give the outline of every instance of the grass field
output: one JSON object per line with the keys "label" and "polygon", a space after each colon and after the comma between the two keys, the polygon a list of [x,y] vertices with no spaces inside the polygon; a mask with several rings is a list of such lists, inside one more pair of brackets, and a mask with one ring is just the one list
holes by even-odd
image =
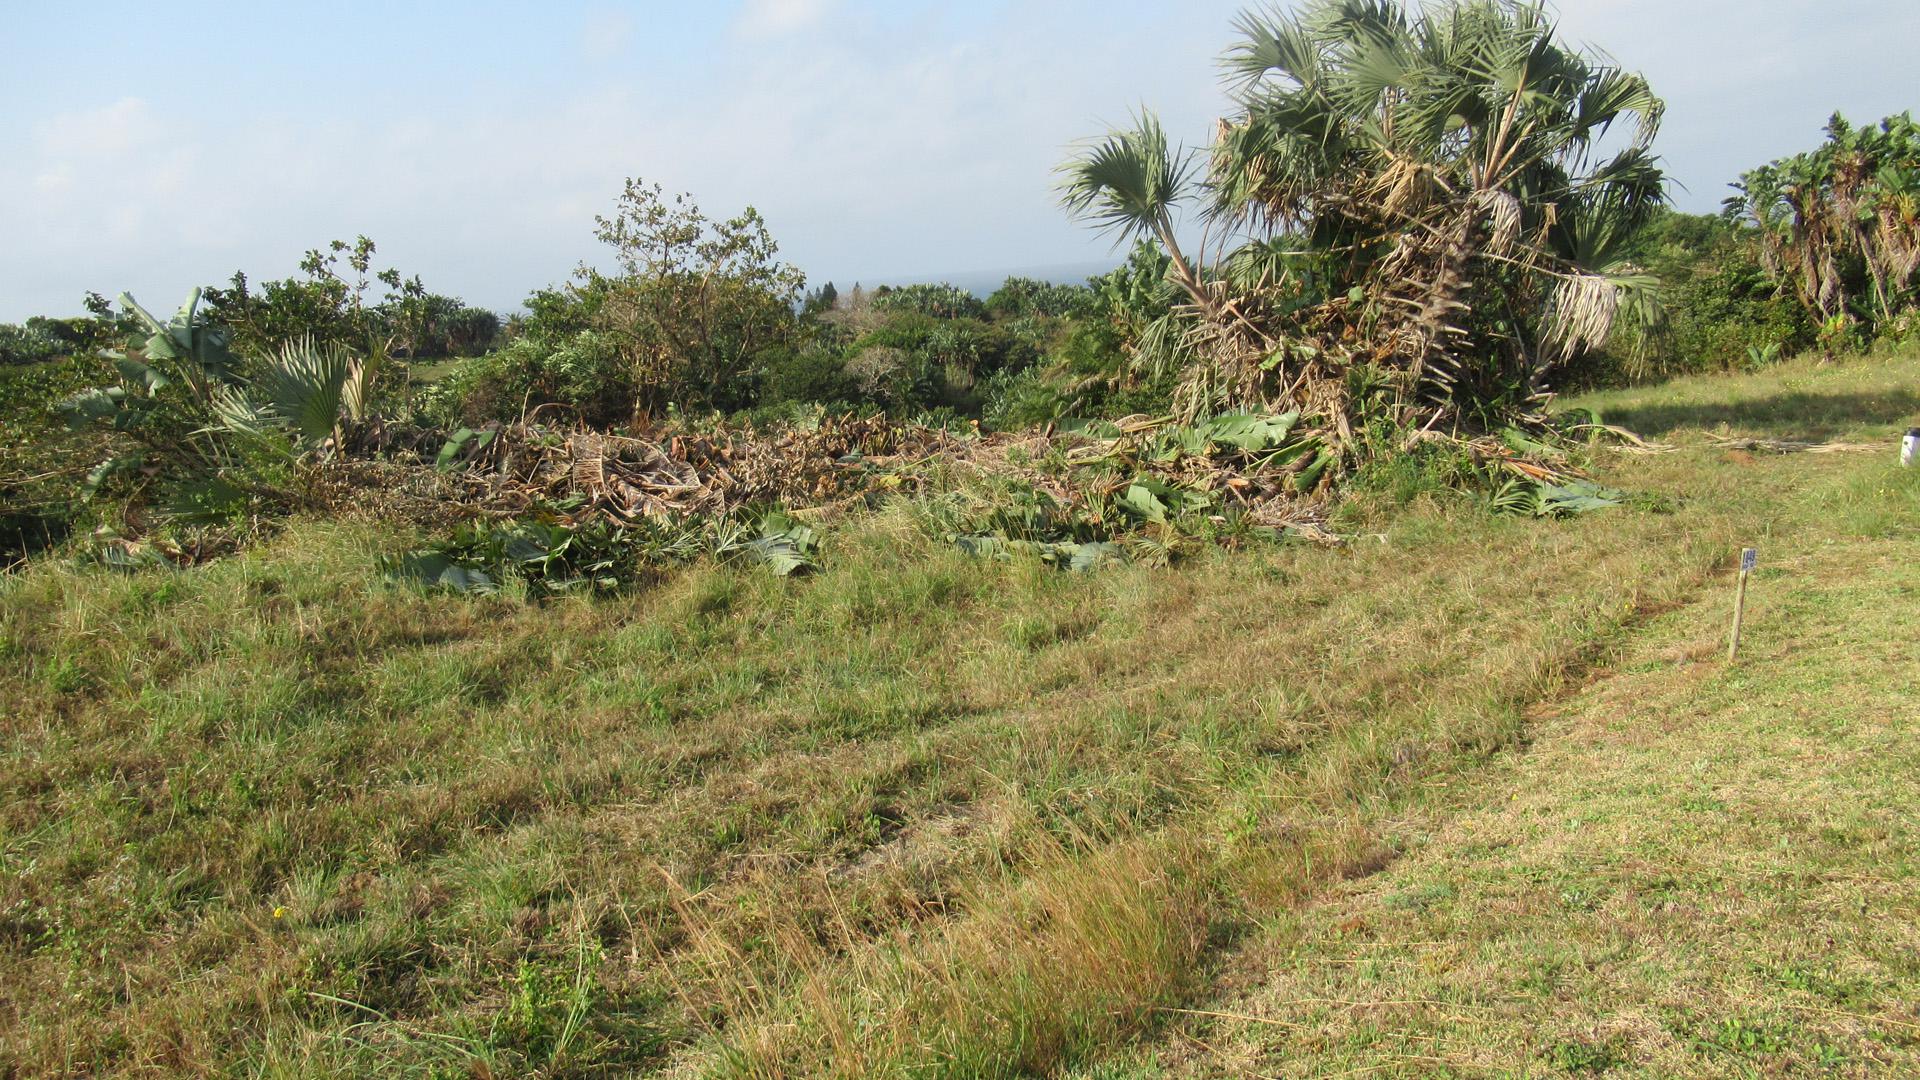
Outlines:
{"label": "grass field", "polygon": [[[1909,356],[1608,394],[1584,402],[1676,451],[1601,457],[1605,480],[1648,498],[1566,523],[1499,518],[1410,474],[1364,498],[1341,523],[1347,545],[1206,553],[1171,570],[1129,566],[1082,576],[970,559],[932,538],[905,506],[835,526],[823,573],[798,581],[703,565],[620,601],[427,596],[382,583],[375,561],[410,540],[372,524],[302,522],[254,552],[189,572],[117,576],[42,562],[0,583],[0,1070],[14,1074],[952,1076],[1342,1075],[1881,1072],[1915,1067],[1914,819],[1912,545],[1920,535],[1920,479],[1892,464],[1894,438],[1920,410],[1920,360]],[[1744,660],[1718,658],[1732,556],[1748,542],[1765,552]],[[1772,455],[1716,448],[1703,432],[1877,442],[1886,453]]]}

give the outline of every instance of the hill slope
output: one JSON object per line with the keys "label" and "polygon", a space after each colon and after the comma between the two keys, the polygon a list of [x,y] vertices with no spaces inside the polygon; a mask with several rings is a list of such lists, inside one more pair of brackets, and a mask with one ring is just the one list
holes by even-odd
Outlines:
{"label": "hill slope", "polygon": [[[929,537],[905,507],[839,526],[826,572],[798,584],[723,565],[698,568],[624,601],[529,603],[421,595],[381,583],[374,559],[408,541],[376,527],[304,523],[256,553],[190,572],[121,577],[44,565],[0,583],[0,837],[0,1060],[21,1074],[207,1073],[852,1075],[1394,1070],[1531,1071],[1642,1061],[1654,1074],[1829,1062],[1858,1071],[1902,1059],[1914,977],[1905,960],[1913,831],[1899,741],[1913,648],[1900,630],[1920,483],[1883,453],[1770,455],[1720,449],[1696,429],[1891,441],[1920,407],[1910,358],[1688,383],[1596,400],[1608,418],[1676,444],[1675,453],[1606,456],[1605,479],[1658,500],[1561,523],[1497,518],[1409,473],[1353,512],[1347,546],[1210,553],[1170,571],[1136,566],[1082,576],[970,559]],[[1766,551],[1745,660],[1715,660],[1730,555],[1754,540]]]}

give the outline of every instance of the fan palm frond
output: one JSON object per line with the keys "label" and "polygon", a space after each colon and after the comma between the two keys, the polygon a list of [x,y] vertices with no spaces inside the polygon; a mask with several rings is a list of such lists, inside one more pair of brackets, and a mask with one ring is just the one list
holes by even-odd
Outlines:
{"label": "fan palm frond", "polygon": [[1173,209],[1189,195],[1194,169],[1192,155],[1183,149],[1170,147],[1163,127],[1151,112],[1142,112],[1132,130],[1113,133],[1084,147],[1082,151],[1062,167],[1061,201],[1070,213],[1118,234],[1120,242],[1155,234],[1170,226]]}
{"label": "fan palm frond", "polygon": [[318,345],[310,337],[285,343],[278,358],[255,377],[251,390],[285,426],[307,445],[317,445],[330,437],[340,422],[347,381],[356,364],[347,350],[338,344]]}
{"label": "fan palm frond", "polygon": [[318,345],[309,337],[285,343],[276,359],[262,368],[247,387],[220,387],[208,403],[215,419],[209,430],[306,450],[319,447],[335,434],[343,417],[354,420],[365,413],[367,388],[365,365],[339,344]]}

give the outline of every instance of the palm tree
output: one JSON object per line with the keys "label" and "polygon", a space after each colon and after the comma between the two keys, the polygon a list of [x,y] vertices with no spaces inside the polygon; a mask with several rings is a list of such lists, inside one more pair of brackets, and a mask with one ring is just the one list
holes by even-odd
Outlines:
{"label": "palm tree", "polygon": [[1753,225],[1764,264],[1797,298],[1808,311],[1823,320],[1848,320],[1856,314],[1885,321],[1914,300],[1914,278],[1920,271],[1920,128],[1907,113],[1856,129],[1837,113],[1828,123],[1826,142],[1814,151],[1782,159],[1745,173],[1727,202],[1728,213]]}
{"label": "palm tree", "polygon": [[[1321,385],[1358,361],[1396,373],[1407,405],[1422,399],[1428,422],[1538,395],[1550,366],[1606,341],[1622,309],[1645,320],[1658,316],[1645,279],[1621,258],[1629,238],[1664,201],[1664,179],[1650,149],[1663,109],[1644,79],[1562,43],[1541,4],[1516,0],[1456,0],[1415,11],[1395,0],[1311,0],[1296,13],[1247,13],[1237,23],[1240,40],[1222,61],[1236,108],[1221,122],[1204,180],[1209,230],[1225,240],[1215,269],[1192,268],[1213,305],[1195,303],[1193,317],[1214,323],[1239,317],[1259,327],[1234,357],[1207,357],[1207,365],[1239,365],[1232,378],[1208,372],[1210,385],[1294,395],[1293,404],[1345,407]],[[1068,164],[1068,208],[1133,232],[1169,235],[1167,209],[1191,192],[1133,184],[1165,139],[1144,123],[1139,132],[1113,137]],[[1266,303],[1290,257],[1296,274],[1312,269],[1325,302],[1314,308]],[[1146,170],[1154,180],[1181,178],[1179,168]],[[1259,275],[1225,273],[1234,265],[1265,266]]]}
{"label": "palm tree", "polygon": [[1178,204],[1190,198],[1195,166],[1191,152],[1170,148],[1162,125],[1151,112],[1141,112],[1132,131],[1116,132],[1087,145],[1074,160],[1063,166],[1062,201],[1070,212],[1116,234],[1116,245],[1147,237],[1157,240],[1173,259],[1169,273],[1195,304],[1206,310],[1210,303],[1195,266],[1187,260],[1176,234],[1174,215]]}

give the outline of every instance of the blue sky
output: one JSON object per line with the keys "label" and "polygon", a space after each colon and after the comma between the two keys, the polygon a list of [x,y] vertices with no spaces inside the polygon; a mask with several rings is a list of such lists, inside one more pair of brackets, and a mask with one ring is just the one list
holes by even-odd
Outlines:
{"label": "blue sky", "polygon": [[[1026,3],[846,0],[584,3],[14,3],[6,13],[12,47],[0,77],[0,320],[77,311],[83,292],[132,290],[151,306],[170,308],[189,287],[245,270],[255,279],[291,274],[305,249],[365,232],[379,242],[382,262],[422,276],[429,287],[503,309],[597,255],[591,224],[631,174],[694,193],[709,212],[728,216],[750,202],[766,215],[785,254],[815,281],[874,281],[1099,261],[1110,245],[1065,219],[1054,205],[1051,170],[1075,139],[1098,133],[1144,103],[1191,143],[1204,141],[1222,105],[1213,70],[1243,0],[1032,0]],[[1563,29],[1648,75],[1670,106],[1660,145],[1686,209],[1713,209],[1739,170],[1812,143],[1836,106],[1860,121],[1920,106],[1912,49],[1920,37],[1920,4],[1912,0],[1562,0]]]}

